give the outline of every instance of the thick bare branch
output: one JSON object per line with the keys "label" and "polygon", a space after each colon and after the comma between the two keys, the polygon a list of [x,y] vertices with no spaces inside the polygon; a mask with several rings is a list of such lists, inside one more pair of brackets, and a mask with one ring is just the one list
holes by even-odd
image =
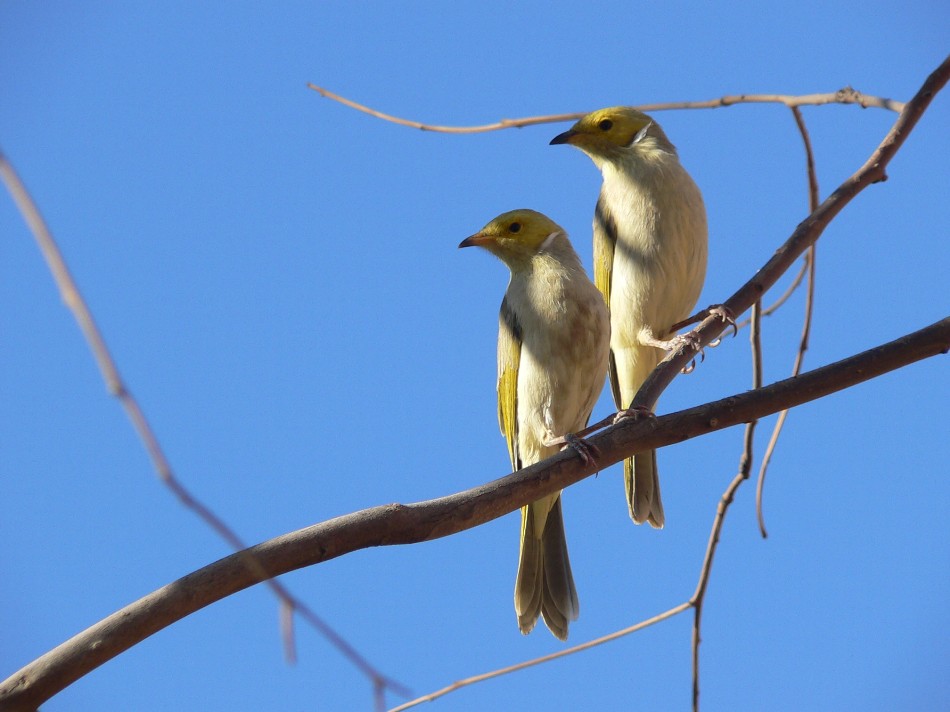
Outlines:
{"label": "thick bare branch", "polygon": [[[262,581],[262,569],[272,577],[369,547],[415,543],[447,536],[488,522],[558,489],[563,489],[595,473],[592,468],[568,451],[500,479],[460,493],[420,503],[384,505],[342,516],[268,541],[215,562],[148,595],[98,623],[27,665],[0,685],[0,711],[33,709],[85,674],[168,625],[212,603]],[[834,393],[914,362],[950,350],[950,316],[919,331],[857,355],[767,387],[654,419],[621,422],[589,438],[602,454],[598,466],[601,470],[639,451],[665,446],[749,421]],[[248,566],[249,559],[259,566]]]}

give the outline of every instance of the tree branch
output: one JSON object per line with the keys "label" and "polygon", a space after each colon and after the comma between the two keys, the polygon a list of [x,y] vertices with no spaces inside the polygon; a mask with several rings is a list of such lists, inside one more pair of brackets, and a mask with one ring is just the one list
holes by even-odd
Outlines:
{"label": "tree branch", "polygon": [[[722,496],[718,505],[701,567],[697,586],[689,601],[694,610],[694,616],[691,645],[692,653],[692,707],[695,712],[699,711],[699,649],[701,642],[701,628],[703,607],[714,558],[720,539],[720,534],[728,508],[732,503],[736,492],[741,483],[749,477],[753,461],[754,436],[758,419],[754,419],[746,423],[743,442],[743,448],[738,471]],[[752,354],[753,390],[762,389],[763,379],[763,370],[760,327],[761,327],[761,301],[752,305],[750,344]]]}
{"label": "tree branch", "polygon": [[[567,451],[505,477],[457,494],[419,503],[382,505],[342,516],[267,541],[206,566],[130,604],[30,663],[0,684],[0,712],[33,709],[80,677],[161,629],[214,602],[261,582],[263,570],[274,577],[369,547],[416,543],[451,535],[485,523],[594,474],[593,469]],[[843,360],[769,386],[657,418],[638,421],[624,420],[589,438],[601,453],[600,470],[640,451],[669,445],[745,422],[828,395],[928,357],[950,350],[950,316],[917,332]]]}
{"label": "tree branch", "polygon": [[[792,375],[799,375],[803,366],[804,356],[809,344],[814,305],[816,262],[816,245],[812,244],[807,250],[803,266],[807,266],[808,276],[804,314],[804,321]],[[764,519],[763,504],[764,484],[767,470],[788,414],[787,410],[780,413],[774,426],[761,463],[757,480],[755,500],[757,518],[762,538],[768,538]],[[820,196],[814,157],[810,139],[802,114],[797,107],[792,107],[792,113],[801,134],[805,148],[808,184],[809,211],[813,212],[817,209]]]}
{"label": "tree branch", "polygon": [[[31,710],[88,672],[166,626],[218,600],[275,576],[371,546],[416,543],[463,531],[496,518],[594,473],[568,451],[495,481],[455,495],[411,505],[385,505],[343,516],[273,539],[222,559],[140,599],[43,655],[0,684],[0,710]],[[668,445],[754,419],[819,398],[916,361],[950,350],[950,317],[917,332],[836,363],[758,390],[651,420],[623,421],[589,439],[603,453],[597,467],[606,467],[640,451]],[[885,168],[950,75],[950,57],[930,75],[919,92],[905,106],[888,135],[863,166],[805,220],[765,266],[724,304],[737,316],[750,307],[820,235],[829,222],[866,186],[886,179]],[[633,404],[651,404],[694,355],[694,348],[685,348],[668,356],[642,387]],[[719,316],[707,316],[696,330],[699,348],[713,341],[724,328]],[[757,99],[753,97],[725,97],[713,103],[720,106]],[[641,107],[650,111],[662,108],[698,108],[702,101],[688,104]],[[788,97],[772,95],[757,100],[789,104]],[[849,102],[846,97],[801,103]],[[124,390],[110,381],[110,389],[120,397]],[[556,120],[550,117],[535,117],[534,123]],[[882,100],[890,109],[897,104]]]}
{"label": "tree branch", "polygon": [[[815,244],[826,227],[851,200],[870,185],[887,180],[885,168],[910,134],[936,94],[944,87],[950,77],[950,55],[930,74],[913,98],[906,104],[890,130],[862,167],[842,184],[800,224],[788,239],[753,277],[725,302],[724,306],[736,317],[743,313],[777,282],[806,249]],[[643,406],[650,409],[665,389],[701,348],[715,340],[724,330],[725,324],[717,314],[707,315],[693,331],[697,338],[679,350],[670,353],[650,375],[634,398],[631,407]]]}
{"label": "tree branch", "polygon": [[[805,105],[821,105],[833,103],[859,105],[863,108],[873,107],[902,112],[906,104],[891,99],[865,95],[849,86],[832,93],[812,94],[808,95],[754,94],[730,95],[710,100],[657,103],[636,105],[637,109],[647,112],[669,110],[720,108],[745,103],[778,103],[792,108]],[[574,121],[584,116],[587,112],[546,115],[513,119],[502,119],[494,123],[470,126],[451,126],[430,124],[394,116],[359,103],[309,82],[306,86],[325,97],[358,111],[391,123],[430,132],[461,134],[479,133],[551,123]]]}
{"label": "tree branch", "polygon": [[689,609],[692,605],[687,601],[671,608],[664,612],[625,628],[583,643],[520,663],[463,679],[455,682],[439,690],[424,695],[392,708],[388,712],[400,712],[425,702],[429,702],[462,688],[560,658],[569,656],[623,637],[671,618]]}

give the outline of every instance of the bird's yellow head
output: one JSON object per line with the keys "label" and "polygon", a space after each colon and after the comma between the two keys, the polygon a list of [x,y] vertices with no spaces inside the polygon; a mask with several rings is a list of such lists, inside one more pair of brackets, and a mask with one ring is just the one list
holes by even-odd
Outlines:
{"label": "bird's yellow head", "polygon": [[569,130],[553,138],[549,144],[569,144],[578,147],[590,156],[608,159],[648,137],[654,138],[663,147],[672,147],[659,125],[650,117],[642,112],[630,107],[609,107],[592,112],[583,117]]}
{"label": "bird's yellow head", "polygon": [[564,230],[544,214],[528,209],[520,209],[504,213],[493,219],[478,232],[468,237],[460,243],[458,247],[480,246],[494,254],[511,267],[528,261],[541,250],[549,239],[558,234],[564,234]]}

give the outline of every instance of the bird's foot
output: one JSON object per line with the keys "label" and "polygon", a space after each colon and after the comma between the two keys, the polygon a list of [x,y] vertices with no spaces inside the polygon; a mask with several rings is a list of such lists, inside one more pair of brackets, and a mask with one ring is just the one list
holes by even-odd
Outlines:
{"label": "bird's foot", "polygon": [[[723,304],[709,306],[707,312],[711,315],[718,316],[724,322],[727,327],[730,326],[733,328],[733,338],[738,334],[738,327],[733,312]],[[721,336],[709,343],[709,347],[716,348],[721,342]]]}
{"label": "bird's foot", "polygon": [[615,415],[613,421],[614,424],[627,419],[639,420],[645,418],[655,419],[656,415],[649,407],[641,405],[632,405],[628,408],[619,410]]}
{"label": "bird's foot", "polygon": [[562,437],[566,443],[563,449],[571,448],[579,455],[586,465],[591,466],[596,466],[597,460],[601,454],[597,447],[585,440],[572,433],[567,433]]}
{"label": "bird's foot", "polygon": [[[679,351],[685,348],[688,348],[700,357],[700,362],[704,361],[705,357],[704,351],[700,344],[700,337],[696,332],[692,331],[672,337],[667,342],[667,351]],[[688,365],[681,370],[681,373],[688,374],[695,370],[696,364],[695,355]]]}

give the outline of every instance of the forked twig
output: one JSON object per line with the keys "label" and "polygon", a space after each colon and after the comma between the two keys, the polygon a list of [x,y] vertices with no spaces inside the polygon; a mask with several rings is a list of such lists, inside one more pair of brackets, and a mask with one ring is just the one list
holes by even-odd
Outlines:
{"label": "forked twig", "polygon": [[[770,316],[781,308],[798,288],[807,272],[810,255],[810,250],[804,256],[798,272],[793,280],[780,297],[775,300],[770,306],[761,310],[761,318]],[[671,333],[677,332],[684,328],[699,323],[709,315],[709,308],[704,308],[695,314],[673,325],[670,330]],[[745,328],[752,322],[750,317],[736,323],[735,328],[736,332]]]}

